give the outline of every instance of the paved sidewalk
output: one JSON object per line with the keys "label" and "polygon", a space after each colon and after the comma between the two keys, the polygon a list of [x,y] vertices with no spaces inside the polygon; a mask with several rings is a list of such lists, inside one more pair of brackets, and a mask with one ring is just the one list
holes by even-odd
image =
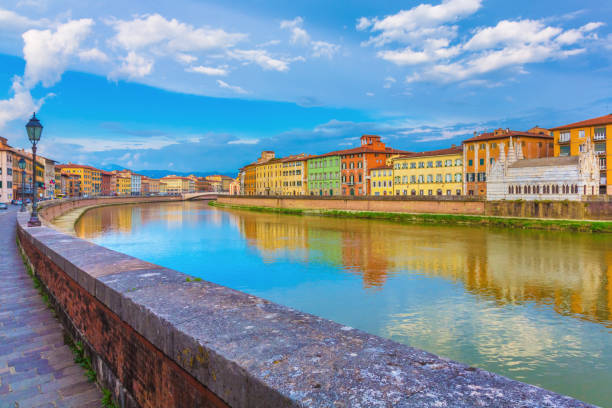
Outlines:
{"label": "paved sidewalk", "polygon": [[19,407],[100,407],[102,395],[94,383],[88,382],[81,367],[74,363],[74,356],[68,346],[64,344],[64,336],[62,327],[45,305],[26,272],[16,245],[16,217],[17,207],[10,206],[8,212],[0,215],[0,408]]}

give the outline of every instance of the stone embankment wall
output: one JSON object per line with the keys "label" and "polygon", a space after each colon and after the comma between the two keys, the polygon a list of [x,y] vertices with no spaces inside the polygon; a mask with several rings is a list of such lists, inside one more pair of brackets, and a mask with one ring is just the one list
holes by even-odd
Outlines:
{"label": "stone embankment wall", "polygon": [[[588,405],[564,396],[458,363],[348,327],[209,282],[189,279],[184,274],[107,249],[47,227],[27,227],[28,213],[18,215],[18,236],[22,247],[34,270],[46,287],[64,324],[73,336],[84,343],[91,356],[99,377],[113,392],[122,407],[349,407],[493,406],[584,407]],[[57,216],[68,205],[51,203],[42,209],[42,217]],[[85,199],[70,206],[93,205]]]}
{"label": "stone embankment wall", "polygon": [[321,197],[311,196],[289,197],[241,196],[219,196],[217,201],[224,204],[289,209],[391,212],[443,214],[457,214],[487,216],[548,218],[584,220],[612,220],[612,201],[605,199],[581,202],[557,201],[487,201],[478,198],[458,197],[384,197]]}

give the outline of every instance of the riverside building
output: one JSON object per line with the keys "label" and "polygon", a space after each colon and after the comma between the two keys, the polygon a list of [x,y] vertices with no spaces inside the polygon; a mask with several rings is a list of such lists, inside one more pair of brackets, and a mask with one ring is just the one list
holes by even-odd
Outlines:
{"label": "riverside building", "polygon": [[528,159],[537,158],[552,157],[554,152],[553,145],[553,138],[547,129],[536,127],[526,132],[500,128],[492,132],[478,134],[474,132],[474,137],[463,141],[463,172],[464,176],[463,187],[464,194],[486,196],[487,182],[487,174],[499,156],[500,146],[504,143],[504,151],[508,151],[510,139],[521,145],[524,157]]}
{"label": "riverside building", "polygon": [[302,153],[302,154],[290,156],[281,159],[281,173],[282,171],[281,179],[282,181],[281,194],[286,196],[307,195],[308,190],[307,187],[307,159],[306,155]]}
{"label": "riverside building", "polygon": [[587,196],[597,195],[599,191],[599,176],[600,172],[598,159],[592,142],[588,138],[583,142],[584,146],[578,155],[531,159],[524,159],[521,144],[511,141],[506,155],[504,144],[500,145],[499,157],[492,167],[487,179],[487,200],[565,200],[578,201]]}
{"label": "riverside building", "polygon": [[463,146],[453,146],[449,148],[422,152],[399,156],[392,159],[395,195],[442,196],[459,195],[463,195]]}
{"label": "riverside building", "polygon": [[589,139],[594,143],[594,152],[597,157],[600,171],[599,178],[599,194],[612,194],[612,170],[607,168],[607,163],[610,159],[612,154],[612,138],[608,138],[607,135],[612,134],[612,114],[608,114],[603,116],[557,127],[551,129],[554,139],[554,155],[562,157],[580,155],[586,147],[585,142]]}
{"label": "riverside building", "polygon": [[381,141],[381,137],[376,135],[363,135],[361,138],[361,146],[356,148],[339,151],[337,153],[341,158],[342,191],[342,195],[359,196],[370,195],[369,169],[377,167],[385,165],[387,159],[394,155],[407,154],[411,152],[389,148]]}
{"label": "riverside building", "polygon": [[371,195],[376,196],[382,196],[393,195],[393,168],[391,164],[371,168],[369,178]]}
{"label": "riverside building", "polygon": [[326,154],[309,157],[307,161],[308,179],[308,194],[319,196],[336,196],[341,194],[341,160],[340,155],[336,152],[332,152]]}
{"label": "riverside building", "polygon": [[77,176],[80,182],[80,190],[83,195],[88,196],[96,196],[101,194],[102,174],[101,176],[102,171],[91,166],[68,163],[56,166],[61,170],[62,174],[67,174]]}

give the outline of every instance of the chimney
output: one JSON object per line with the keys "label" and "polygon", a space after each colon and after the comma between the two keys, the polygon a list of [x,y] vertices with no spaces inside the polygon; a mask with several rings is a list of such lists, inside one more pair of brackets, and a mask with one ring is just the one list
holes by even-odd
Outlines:
{"label": "chimney", "polygon": [[451,148],[455,148],[457,146],[455,144],[451,144]]}

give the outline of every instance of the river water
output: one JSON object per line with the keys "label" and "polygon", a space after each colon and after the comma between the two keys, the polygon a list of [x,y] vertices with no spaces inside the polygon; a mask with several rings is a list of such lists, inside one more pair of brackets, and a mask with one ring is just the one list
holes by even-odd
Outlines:
{"label": "river water", "polygon": [[75,225],[76,235],[106,247],[207,280],[246,292],[459,361],[603,406],[612,406],[612,239],[609,235],[482,228],[403,225],[380,221],[284,215],[212,208],[204,202],[186,202],[100,207],[87,211]]}

